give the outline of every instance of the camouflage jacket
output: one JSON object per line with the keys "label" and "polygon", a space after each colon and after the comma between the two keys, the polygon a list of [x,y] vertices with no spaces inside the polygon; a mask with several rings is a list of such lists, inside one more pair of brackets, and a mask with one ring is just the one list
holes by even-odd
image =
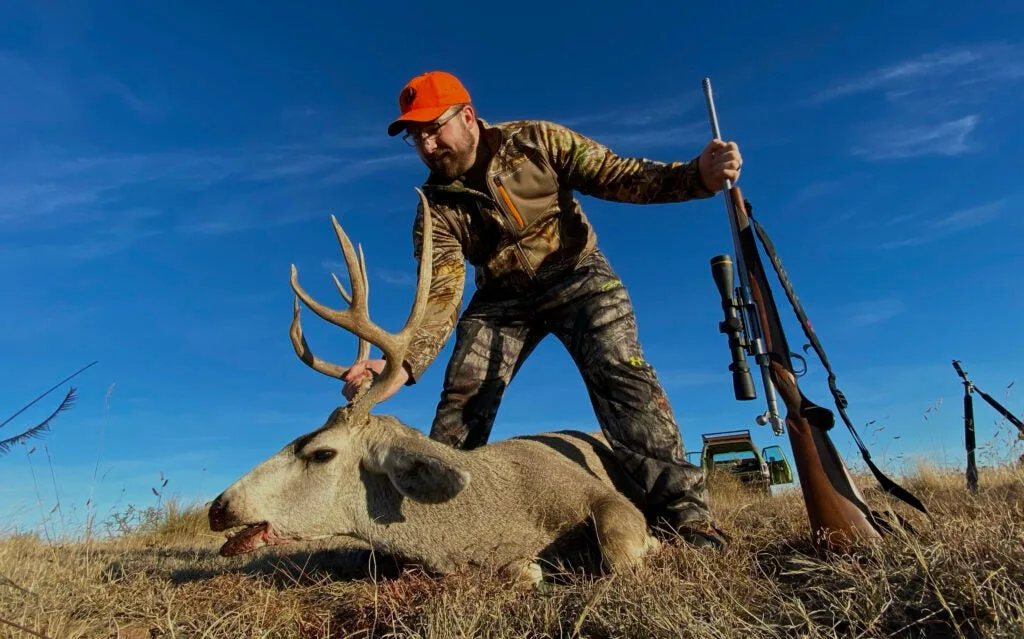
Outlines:
{"label": "camouflage jacket", "polygon": [[[462,303],[466,260],[475,267],[475,283],[478,290],[503,288],[513,292],[577,263],[596,247],[596,235],[573,191],[611,201],[642,204],[676,202],[712,196],[699,177],[696,160],[668,163],[617,156],[608,148],[561,125],[543,121],[518,121],[491,125],[480,118],[482,133],[481,144],[488,144],[493,153],[486,174],[486,194],[432,173],[422,187],[431,209],[433,256],[430,296],[424,321],[411,343],[405,364],[410,373],[409,384],[415,383],[438,354],[454,329]],[[422,246],[422,206],[418,206],[413,229],[414,255],[418,263]]]}

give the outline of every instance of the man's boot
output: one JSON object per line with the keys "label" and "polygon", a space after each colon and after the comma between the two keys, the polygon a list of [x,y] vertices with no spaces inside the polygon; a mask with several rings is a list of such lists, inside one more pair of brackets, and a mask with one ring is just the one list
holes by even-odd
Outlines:
{"label": "man's boot", "polygon": [[648,515],[648,522],[654,535],[662,541],[670,542],[675,538],[681,539],[686,543],[697,548],[709,548],[721,551],[726,545],[727,536],[707,519],[694,519],[691,506],[685,502],[680,504],[674,502],[665,507],[652,517]]}

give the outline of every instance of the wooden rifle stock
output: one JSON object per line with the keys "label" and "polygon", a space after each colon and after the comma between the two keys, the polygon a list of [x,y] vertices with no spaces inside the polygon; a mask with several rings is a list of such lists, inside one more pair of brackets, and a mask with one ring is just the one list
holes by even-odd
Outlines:
{"label": "wooden rifle stock", "polygon": [[747,272],[751,297],[757,311],[756,321],[761,325],[765,349],[769,355],[771,376],[786,408],[785,422],[810,523],[813,541],[835,551],[848,551],[857,541],[881,537],[874,517],[827,432],[834,424],[834,417],[831,411],[815,404],[804,396],[798,385],[788,345],[771,289],[758,252],[743,196],[739,187],[733,185],[728,191],[739,243],[735,249],[743,254],[742,263]]}

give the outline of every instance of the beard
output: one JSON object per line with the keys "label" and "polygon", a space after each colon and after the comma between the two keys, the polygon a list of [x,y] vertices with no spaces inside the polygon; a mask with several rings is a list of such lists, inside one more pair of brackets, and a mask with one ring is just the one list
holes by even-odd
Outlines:
{"label": "beard", "polygon": [[463,131],[459,138],[449,146],[437,146],[430,155],[421,154],[422,160],[431,170],[450,179],[455,179],[462,175],[472,167],[475,157],[474,142],[468,131]]}
{"label": "beard", "polygon": [[431,156],[424,158],[426,164],[433,171],[450,179],[454,179],[462,175],[469,167],[471,163],[465,151],[461,153],[451,149],[437,149]]}
{"label": "beard", "polygon": [[448,148],[438,148],[428,157],[424,157],[424,161],[431,170],[450,179],[455,179],[464,174],[472,166],[472,150],[459,150]]}

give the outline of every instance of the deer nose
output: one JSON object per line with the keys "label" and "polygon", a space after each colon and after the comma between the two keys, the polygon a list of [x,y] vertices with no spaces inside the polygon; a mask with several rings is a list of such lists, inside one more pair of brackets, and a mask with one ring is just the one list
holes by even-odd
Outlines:
{"label": "deer nose", "polygon": [[211,504],[208,513],[209,526],[212,531],[218,531],[228,529],[227,521],[228,501],[222,494],[217,496]]}

